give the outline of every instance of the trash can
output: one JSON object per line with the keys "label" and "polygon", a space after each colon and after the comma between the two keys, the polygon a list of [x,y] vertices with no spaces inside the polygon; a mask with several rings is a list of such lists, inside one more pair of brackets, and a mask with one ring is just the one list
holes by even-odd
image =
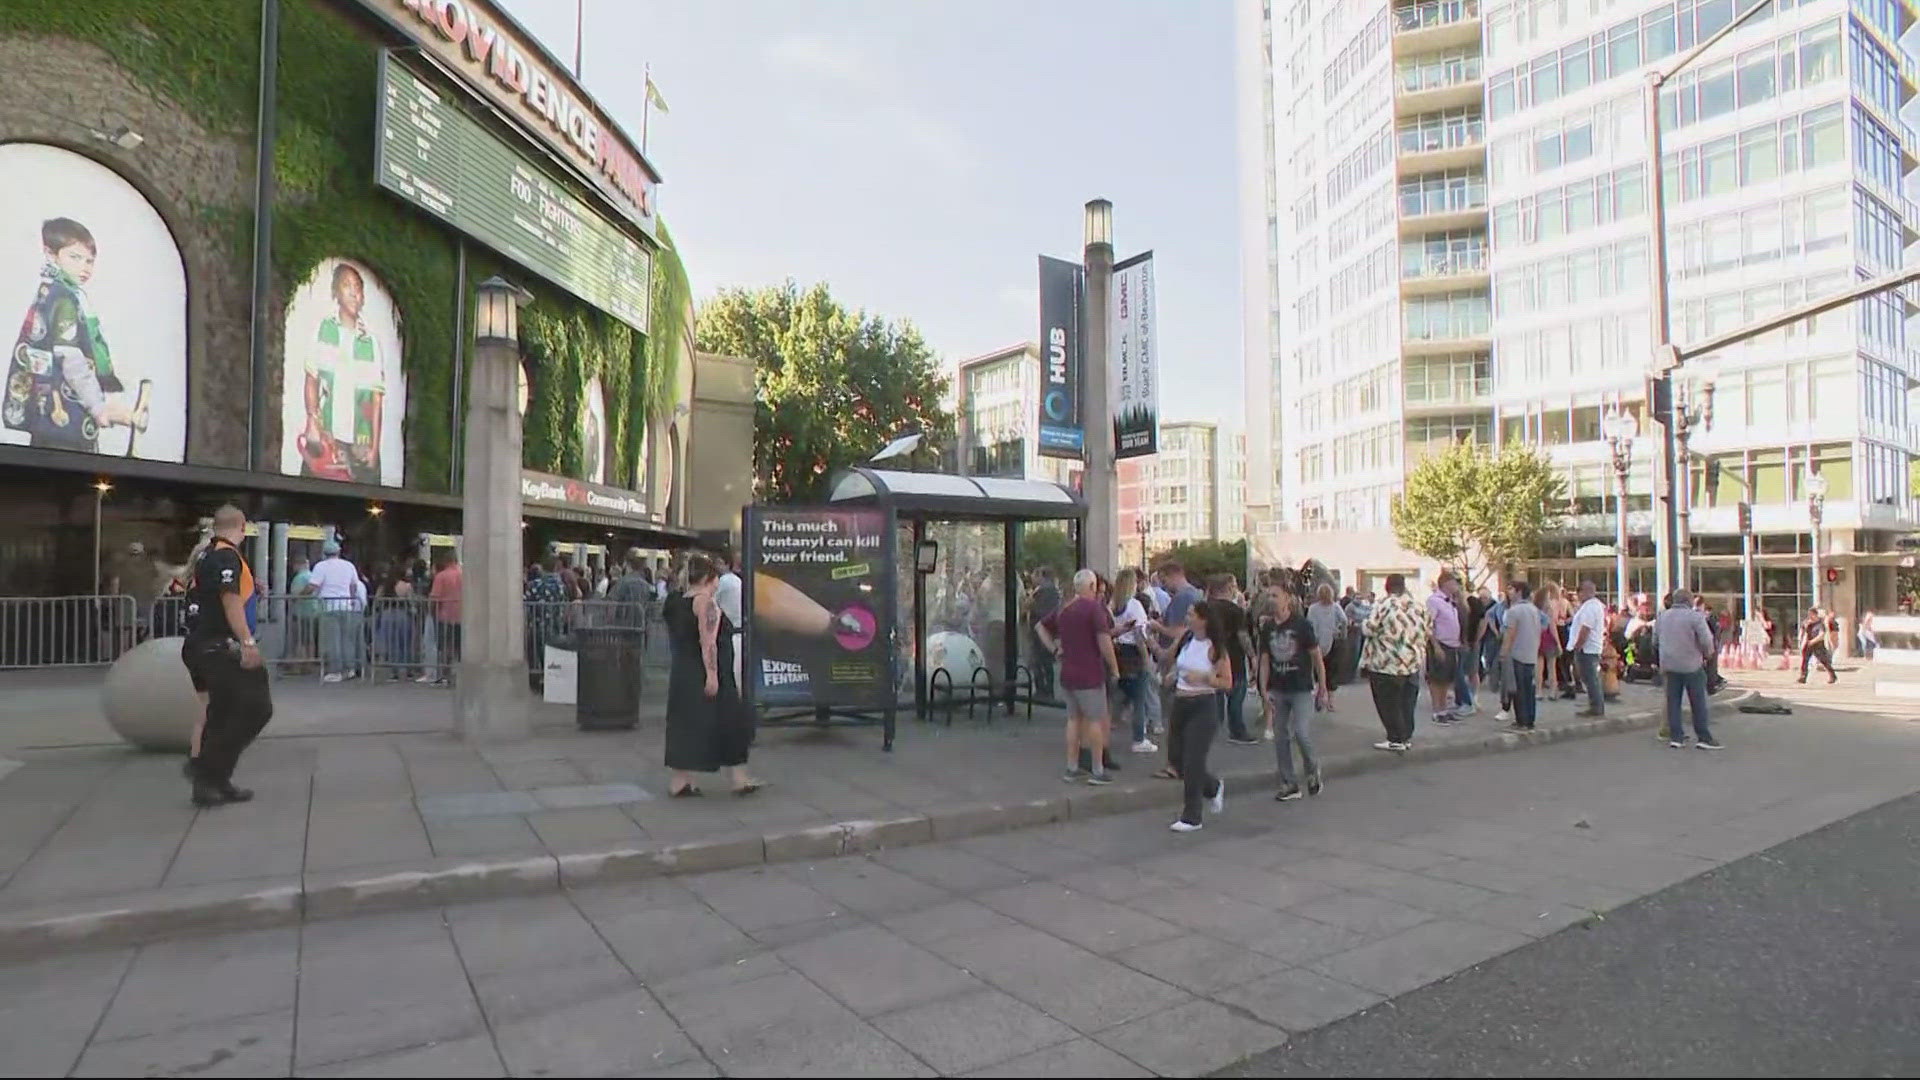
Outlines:
{"label": "trash can", "polygon": [[634,729],[639,719],[644,650],[644,633],[636,627],[594,627],[578,629],[574,635],[578,658],[577,689],[577,724],[583,730]]}

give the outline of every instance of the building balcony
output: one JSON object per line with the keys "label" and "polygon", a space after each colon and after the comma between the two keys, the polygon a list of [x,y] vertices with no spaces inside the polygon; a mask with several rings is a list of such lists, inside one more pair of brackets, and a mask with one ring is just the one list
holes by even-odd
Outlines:
{"label": "building balcony", "polygon": [[1414,358],[1477,350],[1483,351],[1491,349],[1490,319],[1463,319],[1430,321],[1419,325],[1409,319],[1403,329],[1402,352],[1404,358]]}
{"label": "building balcony", "polygon": [[1399,6],[1394,13],[1394,49],[1396,56],[1406,56],[1478,45],[1481,37],[1479,0],[1422,0],[1422,2]]}
{"label": "building balcony", "polygon": [[1483,64],[1476,47],[1474,51],[1409,60],[1398,64],[1394,72],[1397,114],[1403,117],[1479,104],[1482,100]]}
{"label": "building balcony", "polygon": [[1487,216],[1487,194],[1484,179],[1476,179],[1466,183],[1431,184],[1402,184],[1399,194],[1400,233],[1404,237],[1414,237],[1428,232],[1485,227]]}
{"label": "building balcony", "polygon": [[1474,288],[1487,288],[1491,284],[1486,244],[1449,244],[1415,248],[1402,253],[1401,294],[1407,296]]}
{"label": "building balcony", "polygon": [[1433,414],[1457,412],[1462,409],[1491,408],[1492,385],[1490,377],[1449,383],[1420,383],[1409,381],[1403,387],[1402,410],[1407,414]]}
{"label": "building balcony", "polygon": [[1480,166],[1484,161],[1485,145],[1483,121],[1477,118],[1429,124],[1403,124],[1397,135],[1398,169],[1401,176]]}

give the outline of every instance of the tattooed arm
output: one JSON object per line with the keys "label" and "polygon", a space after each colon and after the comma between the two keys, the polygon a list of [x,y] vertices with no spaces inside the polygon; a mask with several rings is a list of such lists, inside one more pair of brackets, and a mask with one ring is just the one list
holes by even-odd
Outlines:
{"label": "tattooed arm", "polygon": [[717,641],[720,620],[717,604],[711,596],[701,596],[696,602],[702,660],[706,674],[705,691],[709,698],[718,694]]}

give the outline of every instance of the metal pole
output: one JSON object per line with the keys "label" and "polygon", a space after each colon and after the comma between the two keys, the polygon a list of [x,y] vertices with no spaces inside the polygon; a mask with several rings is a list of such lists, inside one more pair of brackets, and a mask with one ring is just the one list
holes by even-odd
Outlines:
{"label": "metal pole", "polygon": [[1110,577],[1118,554],[1115,506],[1116,464],[1108,380],[1108,311],[1113,273],[1114,252],[1110,241],[1093,240],[1084,246],[1085,290],[1083,305],[1083,339],[1085,350],[1081,365],[1081,417],[1084,434],[1085,477],[1084,490],[1087,503],[1085,566]]}
{"label": "metal pole", "polygon": [[[1659,97],[1665,76],[1657,71],[1648,74],[1644,96],[1647,153],[1645,166],[1648,198],[1651,338],[1655,348],[1657,375],[1670,378],[1665,366],[1671,353],[1671,330],[1667,267],[1666,226]],[[1663,597],[1680,581],[1678,541],[1675,422],[1672,405],[1674,394],[1668,393],[1669,409],[1649,417],[1661,427],[1661,452],[1656,462],[1655,495],[1658,511],[1655,538],[1658,551],[1656,591]],[[1654,402],[1649,401],[1649,413],[1654,414]]]}
{"label": "metal pole", "polygon": [[1819,608],[1821,599],[1820,538],[1823,508],[1817,500],[1810,500],[1809,505],[1811,523],[1811,557],[1810,608],[1815,609]]}
{"label": "metal pole", "polygon": [[1757,617],[1754,605],[1753,582],[1752,536],[1750,530],[1742,532],[1742,566],[1745,619],[1751,620]]}
{"label": "metal pole", "polygon": [[100,595],[102,568],[102,506],[106,489],[96,483],[96,503],[94,516],[93,577],[92,595],[96,596]]}
{"label": "metal pole", "polygon": [[1617,455],[1615,464],[1616,480],[1616,600],[1624,609],[1629,590],[1627,547],[1628,543],[1627,510],[1626,504],[1628,471],[1626,460]]}

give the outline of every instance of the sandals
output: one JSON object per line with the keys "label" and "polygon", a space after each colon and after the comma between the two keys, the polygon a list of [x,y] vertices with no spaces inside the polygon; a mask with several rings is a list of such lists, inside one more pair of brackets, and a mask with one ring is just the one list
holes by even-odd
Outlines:
{"label": "sandals", "polygon": [[749,796],[762,789],[765,785],[759,781],[753,781],[737,787],[732,788],[732,794],[737,797],[742,797]]}
{"label": "sandals", "polygon": [[1170,767],[1165,767],[1151,774],[1155,778],[1173,780],[1177,780],[1181,779],[1180,774],[1176,772]]}
{"label": "sandals", "polygon": [[696,786],[690,784],[686,786],[670,792],[670,797],[675,798],[681,798],[700,797],[704,795],[704,792]]}

